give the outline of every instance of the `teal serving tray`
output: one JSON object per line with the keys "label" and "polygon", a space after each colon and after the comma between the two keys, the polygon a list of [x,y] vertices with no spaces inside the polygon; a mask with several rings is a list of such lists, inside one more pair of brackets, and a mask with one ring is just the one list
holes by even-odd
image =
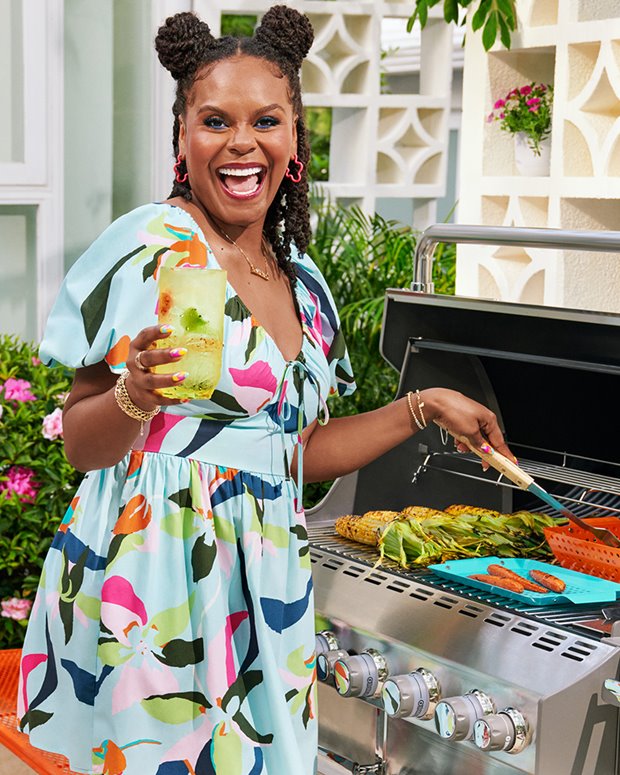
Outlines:
{"label": "teal serving tray", "polygon": [[[546,605],[569,602],[578,604],[615,602],[620,595],[620,584],[604,579],[535,560],[516,558],[483,557],[458,560],[428,566],[429,569],[440,575],[487,592],[534,605]],[[567,588],[561,593],[539,593],[526,590],[522,593],[518,593],[469,578],[472,574],[488,574],[487,567],[492,564],[499,564],[533,581],[528,574],[529,570],[535,569],[549,573],[564,581]]]}

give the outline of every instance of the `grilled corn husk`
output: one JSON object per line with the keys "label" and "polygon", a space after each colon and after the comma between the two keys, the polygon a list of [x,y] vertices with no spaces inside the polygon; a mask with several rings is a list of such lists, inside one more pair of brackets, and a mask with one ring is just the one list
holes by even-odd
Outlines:
{"label": "grilled corn husk", "polygon": [[400,515],[398,511],[369,511],[362,515],[346,515],[338,518],[335,523],[336,532],[346,538],[365,544],[373,546],[377,546],[379,541],[380,534],[387,524]]}
{"label": "grilled corn husk", "polygon": [[492,556],[517,556],[544,559],[552,556],[544,537],[544,528],[558,523],[553,518],[543,514],[522,511],[511,514],[502,514],[493,510],[456,504],[441,511],[425,507],[410,506],[400,511],[372,511],[360,516],[348,515],[336,519],[336,530],[340,535],[358,542],[378,547],[381,558],[388,557],[400,563],[402,567],[421,566],[460,558]]}

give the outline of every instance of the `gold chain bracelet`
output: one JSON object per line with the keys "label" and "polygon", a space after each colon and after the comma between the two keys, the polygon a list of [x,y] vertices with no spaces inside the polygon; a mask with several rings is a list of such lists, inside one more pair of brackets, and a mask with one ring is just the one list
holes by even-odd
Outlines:
{"label": "gold chain bracelet", "polygon": [[409,409],[412,417],[419,430],[424,430],[427,426],[427,424],[423,412],[424,403],[422,400],[419,390],[415,390],[415,394],[417,401],[417,406],[420,414],[421,422],[416,415],[412,401],[413,392],[409,391],[406,396]]}
{"label": "gold chain bracelet", "polygon": [[125,382],[130,373],[128,369],[124,369],[120,375],[116,383],[114,390],[115,399],[120,409],[129,417],[140,422],[140,435],[143,436],[144,427],[144,423],[149,421],[160,412],[161,407],[157,406],[154,410],[150,411],[143,410],[134,403],[129,394],[126,387]]}

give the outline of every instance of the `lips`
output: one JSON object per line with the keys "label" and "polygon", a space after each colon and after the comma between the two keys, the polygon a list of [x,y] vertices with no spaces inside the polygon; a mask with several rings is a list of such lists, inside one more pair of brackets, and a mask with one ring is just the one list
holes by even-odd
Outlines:
{"label": "lips", "polygon": [[222,167],[218,169],[218,174],[223,187],[226,193],[231,197],[246,199],[257,195],[262,189],[262,185],[264,181],[266,173],[265,168],[259,165],[249,165],[245,166],[232,166]]}

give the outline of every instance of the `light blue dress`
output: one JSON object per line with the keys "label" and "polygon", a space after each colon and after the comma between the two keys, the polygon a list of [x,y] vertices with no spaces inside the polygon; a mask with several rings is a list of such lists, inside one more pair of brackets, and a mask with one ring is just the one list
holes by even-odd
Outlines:
{"label": "light blue dress", "polygon": [[[303,345],[297,359],[288,362],[231,287],[227,287],[222,375],[212,398],[163,408],[147,428],[141,444],[114,467],[89,472],[71,502],[48,555],[27,632],[21,668],[18,710],[22,727],[35,746],[66,755],[74,771],[110,775],[311,775],[315,772],[317,738],[313,604],[308,540],[298,490],[287,469],[301,429],[316,419],[326,420],[325,397],[351,393],[354,383],[333,300],[318,269],[308,257],[295,252],[296,292],[302,317]],[[51,314],[41,348],[41,360],[79,368],[105,360],[114,374],[123,371],[130,340],[143,328],[156,323],[158,268],[190,262],[198,267],[219,268],[195,221],[180,207],[153,203],[136,209],[113,223],[70,270]]]}

